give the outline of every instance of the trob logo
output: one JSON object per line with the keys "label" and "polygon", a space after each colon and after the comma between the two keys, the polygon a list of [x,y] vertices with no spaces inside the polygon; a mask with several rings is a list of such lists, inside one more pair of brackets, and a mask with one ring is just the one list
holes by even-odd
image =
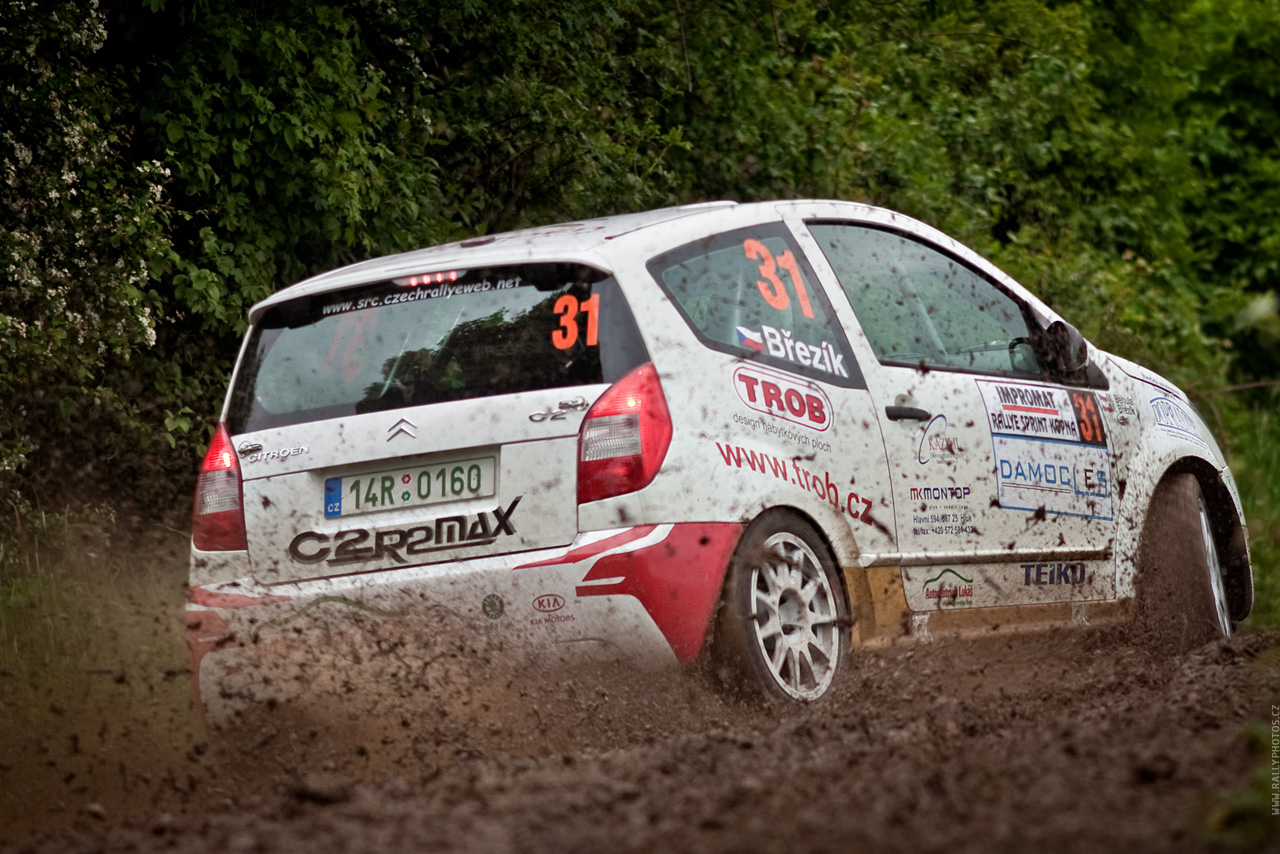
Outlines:
{"label": "trob logo", "polygon": [[733,376],[733,385],[741,401],[754,411],[779,417],[819,432],[826,431],[830,424],[831,403],[828,397],[819,386],[801,381],[780,372],[776,372],[757,367],[742,366],[736,369]]}

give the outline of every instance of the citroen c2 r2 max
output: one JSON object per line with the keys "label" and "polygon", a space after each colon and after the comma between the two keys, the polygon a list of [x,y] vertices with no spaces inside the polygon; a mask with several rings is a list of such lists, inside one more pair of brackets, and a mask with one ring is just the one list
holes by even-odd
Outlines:
{"label": "citroen c2 r2 max", "polygon": [[302,627],[353,616],[392,622],[434,609],[459,617],[451,631],[496,633],[529,650],[647,662],[711,661],[747,688],[782,701],[818,700],[856,647],[997,625],[1086,623],[1128,613],[1133,599],[1172,602],[1165,615],[1192,641],[1227,635],[1251,610],[1252,579],[1238,490],[1215,440],[1184,394],[1152,371],[1097,349],[1029,292],[971,251],[911,218],[857,203],[801,201],[757,204],[711,203],[512,232],[364,262],[306,280],[258,303],[196,489],[188,618],[195,674],[204,703],[259,697],[254,664],[327,642]]}

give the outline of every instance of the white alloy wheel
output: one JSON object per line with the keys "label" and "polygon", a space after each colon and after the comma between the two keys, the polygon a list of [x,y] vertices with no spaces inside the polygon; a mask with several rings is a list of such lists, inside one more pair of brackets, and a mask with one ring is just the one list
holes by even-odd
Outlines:
{"label": "white alloy wheel", "polygon": [[818,557],[805,541],[790,532],[779,532],[767,538],[760,553],[761,560],[751,571],[756,644],[769,673],[783,691],[797,699],[807,701],[819,698],[829,687],[839,662],[841,643],[838,625],[837,594]]}
{"label": "white alloy wheel", "polygon": [[823,537],[809,522],[784,509],[772,509],[759,516],[744,533],[728,569],[717,620],[711,658],[717,674],[745,692],[771,701],[787,703],[819,701],[827,694],[847,657],[850,640],[849,606],[836,564]]}

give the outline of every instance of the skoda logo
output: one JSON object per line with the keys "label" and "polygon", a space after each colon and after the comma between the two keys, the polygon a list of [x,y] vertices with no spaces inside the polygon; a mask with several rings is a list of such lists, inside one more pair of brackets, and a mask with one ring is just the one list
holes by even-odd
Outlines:
{"label": "skoda logo", "polygon": [[504,600],[496,594],[490,594],[483,599],[482,604],[482,610],[486,617],[496,620],[502,616],[505,610]]}

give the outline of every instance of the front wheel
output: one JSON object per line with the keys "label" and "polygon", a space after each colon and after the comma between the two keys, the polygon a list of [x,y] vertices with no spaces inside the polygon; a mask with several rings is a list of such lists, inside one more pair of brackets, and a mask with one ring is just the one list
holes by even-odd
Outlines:
{"label": "front wheel", "polygon": [[1221,563],[1205,498],[1193,474],[1177,474],[1160,484],[1152,501],[1144,527],[1139,555],[1138,590],[1140,627],[1149,641],[1158,646],[1183,651],[1203,643],[1231,635],[1232,625]]}
{"label": "front wheel", "polygon": [[809,524],[783,511],[773,511],[760,517],[743,536],[729,569],[724,599],[717,623],[716,652],[721,666],[740,687],[776,700],[810,702],[821,698],[829,689],[849,650],[848,608],[835,564],[825,544]]}

